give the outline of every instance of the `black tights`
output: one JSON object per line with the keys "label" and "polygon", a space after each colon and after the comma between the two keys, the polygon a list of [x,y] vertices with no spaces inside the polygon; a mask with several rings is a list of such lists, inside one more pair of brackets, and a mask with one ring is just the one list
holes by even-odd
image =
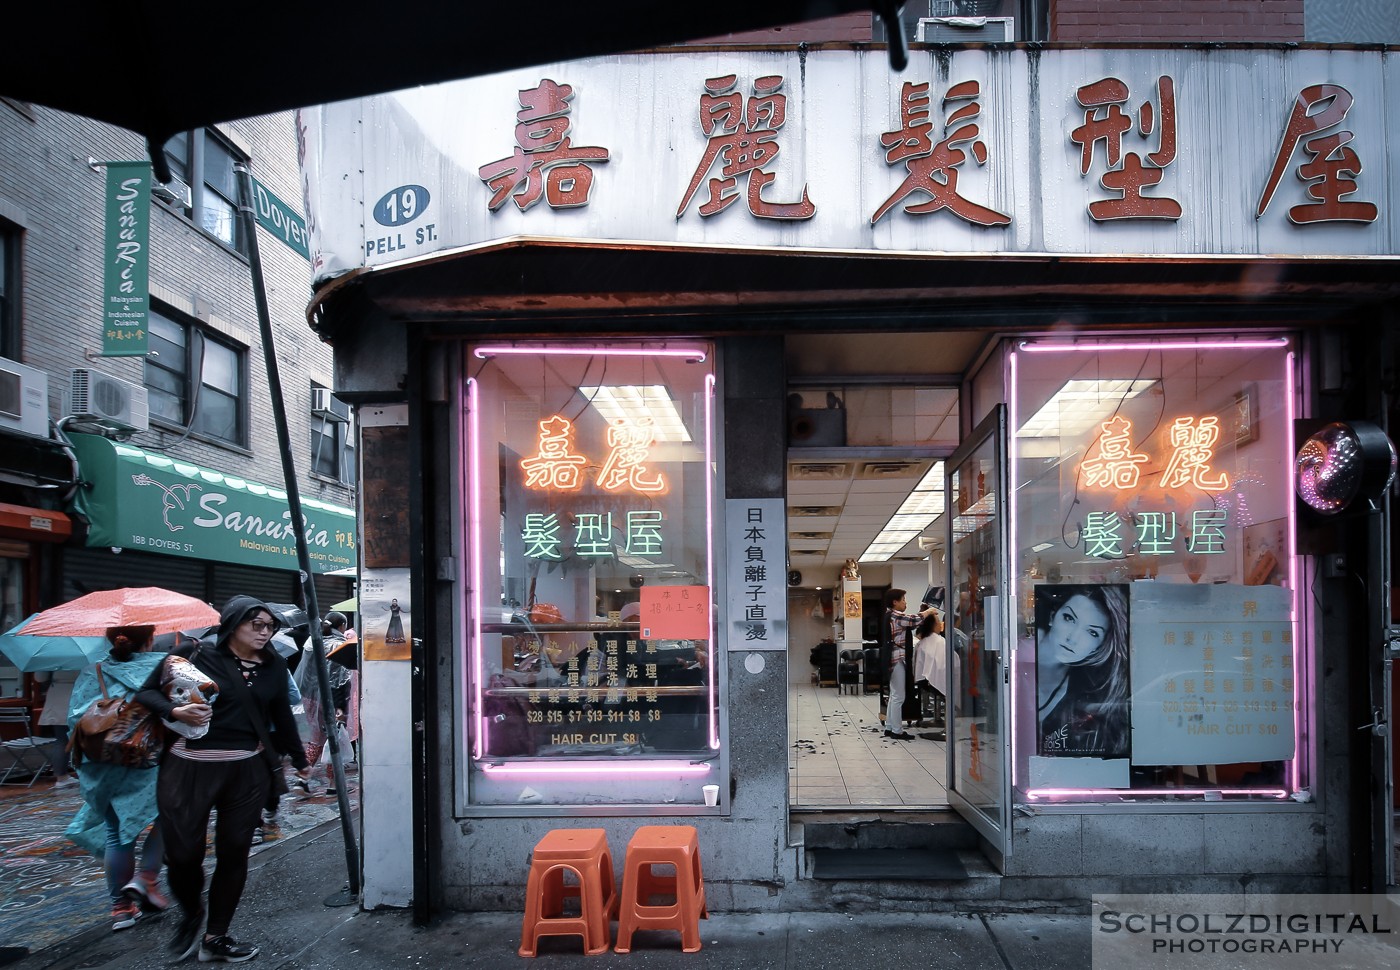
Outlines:
{"label": "black tights", "polygon": [[246,881],[248,858],[254,829],[261,823],[261,810],[268,797],[271,776],[261,754],[231,762],[196,762],[169,753],[163,760],[158,781],[158,802],[165,843],[166,874],[173,894],[186,914],[200,912],[200,898],[203,888],[203,865],[210,811],[217,808],[215,836],[216,866],[209,886],[207,936],[226,936]]}

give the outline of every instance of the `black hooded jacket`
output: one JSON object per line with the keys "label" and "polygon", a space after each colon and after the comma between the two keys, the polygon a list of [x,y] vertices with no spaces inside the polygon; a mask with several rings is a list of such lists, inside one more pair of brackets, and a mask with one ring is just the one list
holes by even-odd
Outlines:
{"label": "black hooded jacket", "polygon": [[[251,596],[235,596],[228,601],[222,610],[216,643],[184,646],[173,652],[188,659],[218,685],[219,692],[212,704],[212,717],[209,730],[203,737],[185,740],[189,750],[211,749],[256,751],[260,742],[260,736],[237,692],[250,691],[256,708],[271,729],[270,739],[279,751],[289,756],[297,769],[306,768],[308,763],[288,697],[288,675],[285,660],[267,645],[262,648],[262,666],[246,687],[229,644],[233,631],[257,610],[276,616],[263,602]],[[160,683],[163,664],[152,673],[135,699],[164,719],[170,719],[175,705],[165,696]]]}

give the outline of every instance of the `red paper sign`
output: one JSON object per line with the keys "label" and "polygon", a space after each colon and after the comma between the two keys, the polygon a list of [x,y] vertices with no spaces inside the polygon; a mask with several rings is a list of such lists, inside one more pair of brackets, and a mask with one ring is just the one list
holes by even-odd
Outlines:
{"label": "red paper sign", "polygon": [[645,586],[641,588],[640,611],[640,639],[708,640],[710,636],[710,589],[706,586]]}

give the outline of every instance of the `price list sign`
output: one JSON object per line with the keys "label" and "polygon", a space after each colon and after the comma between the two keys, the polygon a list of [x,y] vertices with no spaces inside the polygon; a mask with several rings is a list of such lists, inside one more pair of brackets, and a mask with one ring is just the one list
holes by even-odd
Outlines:
{"label": "price list sign", "polygon": [[1295,755],[1294,716],[1298,700],[1289,591],[1280,587],[1224,584],[1192,585],[1134,583],[1131,604],[1132,763],[1142,765],[1218,764],[1289,760]]}

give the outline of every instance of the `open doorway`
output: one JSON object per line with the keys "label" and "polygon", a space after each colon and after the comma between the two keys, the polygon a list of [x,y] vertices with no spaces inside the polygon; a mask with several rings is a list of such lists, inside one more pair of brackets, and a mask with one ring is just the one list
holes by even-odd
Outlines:
{"label": "open doorway", "polygon": [[789,451],[787,455],[789,668],[788,703],[790,805],[803,811],[946,809],[948,760],[942,721],[944,702],[941,679],[947,663],[942,641],[924,644],[942,662],[921,664],[911,632],[908,654],[919,685],[905,712],[908,740],[886,737],[882,717],[883,679],[877,646],[886,590],[907,590],[907,611],[917,612],[922,601],[937,598],[945,581],[943,508],[944,458],[958,448],[961,378],[986,341],[983,335],[964,333],[807,336],[787,342]]}

